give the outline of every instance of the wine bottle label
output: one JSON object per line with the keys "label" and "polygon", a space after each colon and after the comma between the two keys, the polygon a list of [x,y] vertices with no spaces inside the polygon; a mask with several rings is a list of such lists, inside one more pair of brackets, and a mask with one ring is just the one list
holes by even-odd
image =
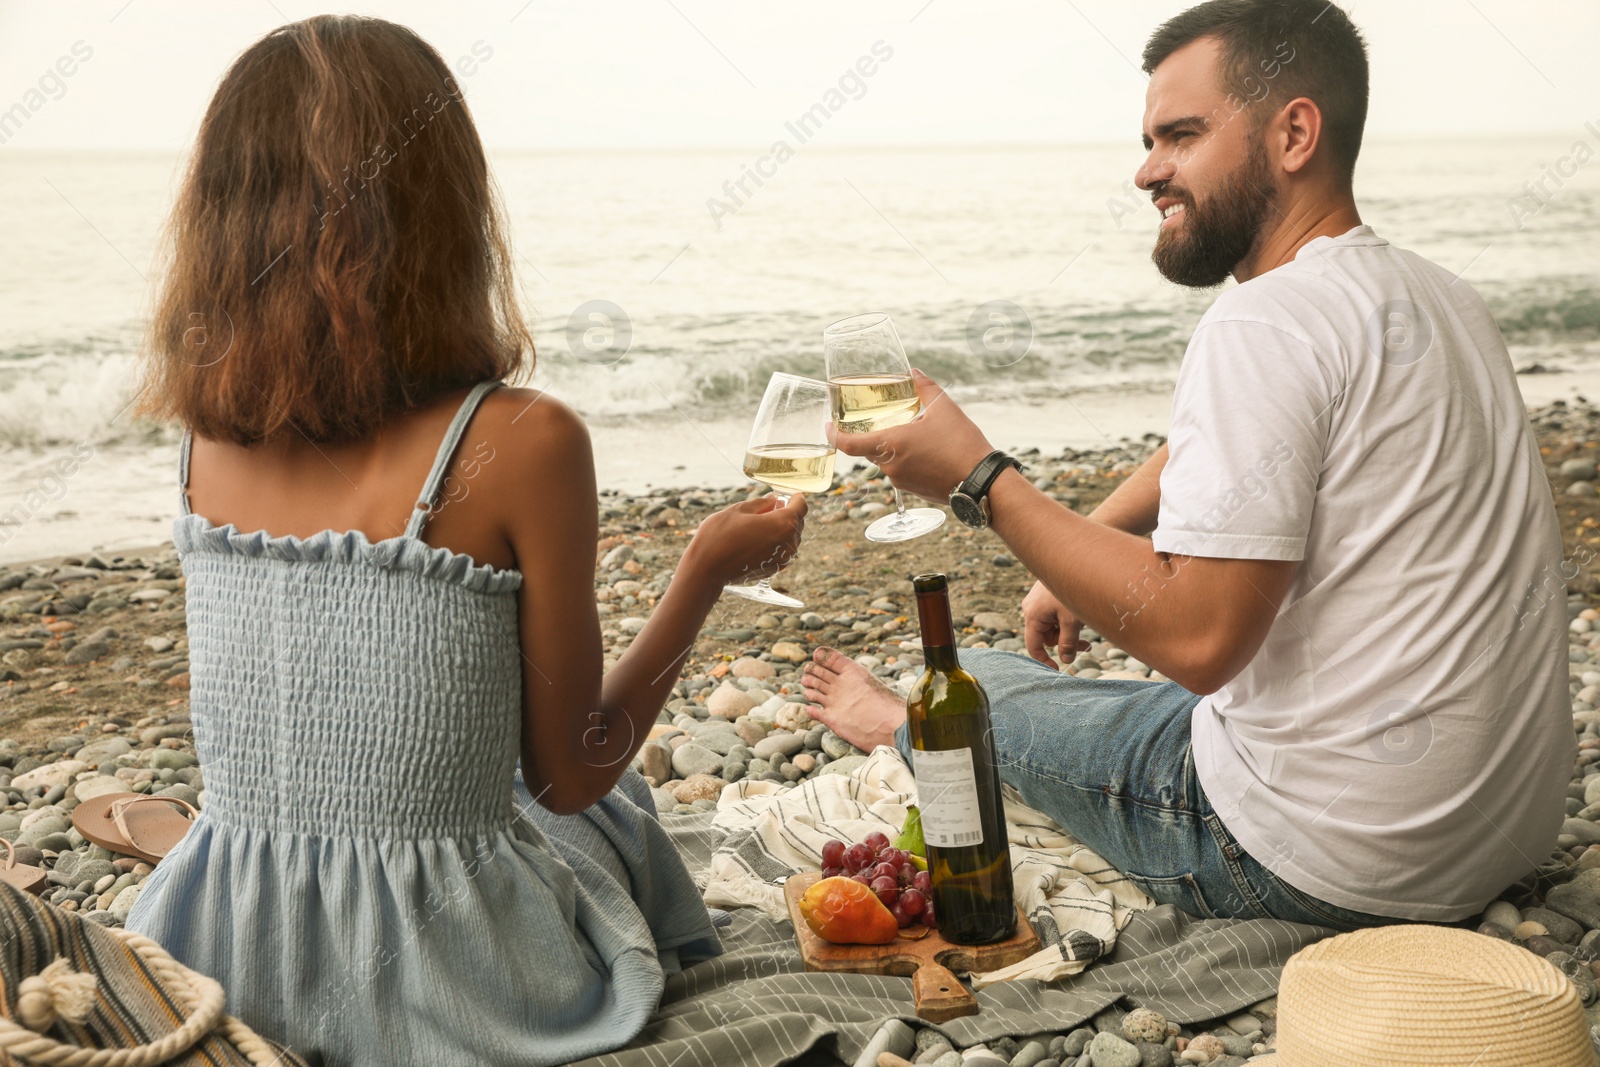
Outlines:
{"label": "wine bottle label", "polygon": [[964,747],[939,751],[917,751],[914,756],[915,776],[925,844],[947,848],[980,845],[984,840],[979,799],[971,749]]}

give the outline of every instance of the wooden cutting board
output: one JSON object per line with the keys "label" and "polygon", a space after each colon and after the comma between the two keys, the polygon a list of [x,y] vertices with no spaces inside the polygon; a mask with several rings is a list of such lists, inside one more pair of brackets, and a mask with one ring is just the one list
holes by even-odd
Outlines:
{"label": "wooden cutting board", "polygon": [[1011,939],[982,946],[958,945],[948,941],[935,930],[918,940],[902,938],[885,945],[836,945],[817,936],[805,922],[798,907],[801,896],[822,877],[819,871],[793,875],[784,884],[785,899],[805,967],[808,971],[880,974],[912,977],[916,1015],[935,1024],[980,1012],[975,996],[956,978],[954,971],[989,971],[1017,963],[1039,950],[1040,942],[1019,907],[1017,930]]}

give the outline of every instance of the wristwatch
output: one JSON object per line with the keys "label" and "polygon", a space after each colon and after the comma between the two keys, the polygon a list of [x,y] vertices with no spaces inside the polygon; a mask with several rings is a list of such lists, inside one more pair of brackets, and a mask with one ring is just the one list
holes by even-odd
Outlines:
{"label": "wristwatch", "polygon": [[988,492],[993,482],[1005,468],[1012,467],[1021,470],[1023,466],[1017,459],[997,449],[980,461],[968,477],[958,484],[949,496],[949,505],[957,518],[970,527],[981,529],[989,526],[990,512]]}

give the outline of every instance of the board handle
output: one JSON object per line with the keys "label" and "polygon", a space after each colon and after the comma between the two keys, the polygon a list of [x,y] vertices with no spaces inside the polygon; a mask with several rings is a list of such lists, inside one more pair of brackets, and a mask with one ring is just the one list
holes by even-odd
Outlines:
{"label": "board handle", "polygon": [[941,1023],[955,1018],[977,1014],[980,1009],[975,997],[948,968],[932,960],[924,960],[913,975],[913,991],[916,1013],[921,1018],[934,1023]]}

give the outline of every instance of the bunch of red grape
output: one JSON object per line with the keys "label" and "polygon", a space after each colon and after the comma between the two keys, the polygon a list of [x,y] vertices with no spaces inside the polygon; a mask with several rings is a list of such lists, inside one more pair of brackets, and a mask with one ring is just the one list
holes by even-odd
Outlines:
{"label": "bunch of red grape", "polygon": [[909,851],[893,848],[886,834],[875,831],[866,835],[862,842],[850,845],[836,839],[827,841],[821,851],[824,877],[848,877],[870,887],[903,928],[919,923],[929,928],[936,928],[930,874],[916,867]]}

